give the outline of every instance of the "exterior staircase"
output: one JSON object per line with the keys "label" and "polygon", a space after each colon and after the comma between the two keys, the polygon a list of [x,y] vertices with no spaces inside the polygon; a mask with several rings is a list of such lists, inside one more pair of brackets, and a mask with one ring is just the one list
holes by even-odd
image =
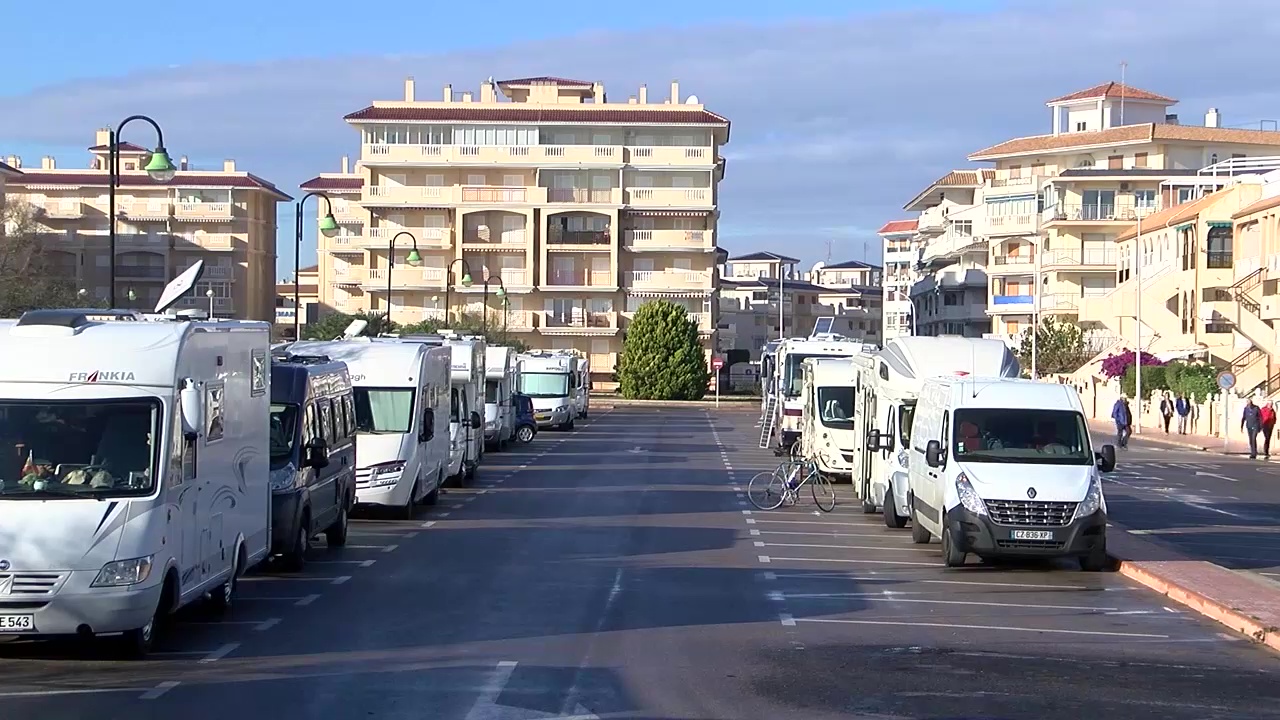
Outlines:
{"label": "exterior staircase", "polygon": [[1238,334],[1251,343],[1252,347],[1242,353],[1231,362],[1231,369],[1237,379],[1237,389],[1242,392],[1261,390],[1266,397],[1280,393],[1280,373],[1276,366],[1278,334],[1271,324],[1261,319],[1261,305],[1253,296],[1265,280],[1265,269],[1260,268],[1233,283],[1227,290],[1228,301],[1215,301],[1202,303],[1203,314],[1218,316],[1230,323]]}

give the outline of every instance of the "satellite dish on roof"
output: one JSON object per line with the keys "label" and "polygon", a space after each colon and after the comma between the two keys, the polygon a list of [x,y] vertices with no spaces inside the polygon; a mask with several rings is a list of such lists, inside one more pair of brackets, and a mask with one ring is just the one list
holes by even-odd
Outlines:
{"label": "satellite dish on roof", "polygon": [[196,261],[193,265],[179,275],[166,286],[155,307],[154,312],[158,314],[164,312],[177,302],[182,296],[192,289],[202,275],[204,264],[204,259]]}
{"label": "satellite dish on roof", "polygon": [[344,331],[340,339],[352,339],[362,334],[369,324],[367,320],[358,318],[351,322]]}
{"label": "satellite dish on roof", "polygon": [[687,99],[685,104],[690,105],[695,105],[699,104],[699,98],[695,95],[690,95]]}
{"label": "satellite dish on roof", "polygon": [[812,273],[816,273],[824,268],[825,268],[825,261],[819,261],[814,264],[811,270]]}

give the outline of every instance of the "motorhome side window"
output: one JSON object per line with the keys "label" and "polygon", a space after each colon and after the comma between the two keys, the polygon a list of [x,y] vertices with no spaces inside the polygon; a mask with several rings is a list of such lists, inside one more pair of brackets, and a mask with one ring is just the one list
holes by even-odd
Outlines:
{"label": "motorhome side window", "polygon": [[305,423],[305,430],[304,445],[310,443],[315,439],[321,436],[320,431],[318,415],[314,402],[308,404],[306,408],[304,417]]}
{"label": "motorhome side window", "polygon": [[1068,465],[1090,465],[1093,461],[1089,450],[1083,417],[1077,412],[1026,408],[960,408],[956,412],[955,458],[966,462],[1063,464]]}
{"label": "motorhome side window", "polygon": [[353,396],[350,394],[345,394],[342,398],[342,402],[344,406],[347,422],[346,436],[350,437],[355,435],[358,426],[356,416]]}
{"label": "motorhome side window", "polygon": [[901,441],[903,448],[908,447],[910,442],[915,412],[915,404],[904,404],[898,408],[898,427]]}
{"label": "motorhome side window", "polygon": [[459,422],[459,393],[457,389],[451,389],[450,406],[450,422],[455,423]]}
{"label": "motorhome side window", "polygon": [[224,397],[224,383],[207,383],[206,388],[206,444],[222,440],[225,431],[223,401]]}
{"label": "motorhome side window", "polygon": [[331,401],[327,399],[323,399],[318,402],[319,409],[321,437],[331,446],[336,443],[336,437],[334,432]]}

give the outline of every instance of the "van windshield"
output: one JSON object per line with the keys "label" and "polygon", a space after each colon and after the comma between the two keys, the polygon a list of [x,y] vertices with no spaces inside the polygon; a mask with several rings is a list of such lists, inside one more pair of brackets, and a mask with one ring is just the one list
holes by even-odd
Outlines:
{"label": "van windshield", "polygon": [[559,398],[568,396],[569,382],[569,374],[562,372],[523,372],[520,376],[519,388],[522,393],[534,398]]}
{"label": "van windshield", "polygon": [[162,407],[157,399],[132,399],[59,401],[0,401],[0,497],[7,499],[110,498],[148,495],[155,487]]}
{"label": "van windshield", "polygon": [[485,388],[485,403],[498,403],[499,381],[495,380],[487,380]]}
{"label": "van windshield", "polygon": [[1078,412],[1022,408],[963,408],[955,412],[953,425],[955,429],[954,458],[963,462],[1074,465],[1090,465],[1094,462],[1088,443],[1088,438],[1083,417]]}
{"label": "van windshield", "polygon": [[802,391],[803,379],[802,364],[804,360],[813,357],[825,357],[818,355],[790,354],[786,356],[782,386],[784,395],[790,398],[798,397]]}
{"label": "van windshield", "polygon": [[357,387],[353,390],[356,415],[356,428],[358,433],[373,434],[402,434],[410,431],[412,424],[412,414],[415,391],[409,388],[381,388]]}
{"label": "van windshield", "polygon": [[273,470],[282,468],[293,459],[299,412],[299,407],[295,404],[272,403],[270,407],[270,427],[269,431],[270,455],[270,466]]}
{"label": "van windshield", "polygon": [[817,391],[817,397],[822,425],[834,428],[853,428],[854,387],[820,387]]}
{"label": "van windshield", "polygon": [[905,403],[899,407],[898,425],[901,447],[906,448],[910,447],[911,429],[915,411],[915,402]]}

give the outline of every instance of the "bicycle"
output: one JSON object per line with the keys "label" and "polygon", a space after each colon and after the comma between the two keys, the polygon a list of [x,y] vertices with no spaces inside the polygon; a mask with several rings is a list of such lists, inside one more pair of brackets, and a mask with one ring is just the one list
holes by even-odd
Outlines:
{"label": "bicycle", "polygon": [[816,462],[810,459],[803,460],[782,462],[774,471],[762,472],[753,477],[748,486],[748,498],[753,505],[761,510],[774,510],[786,503],[790,506],[797,504],[799,490],[806,484],[810,484],[811,492],[818,509],[830,513],[836,505],[836,495],[834,487],[830,480],[819,472]]}

